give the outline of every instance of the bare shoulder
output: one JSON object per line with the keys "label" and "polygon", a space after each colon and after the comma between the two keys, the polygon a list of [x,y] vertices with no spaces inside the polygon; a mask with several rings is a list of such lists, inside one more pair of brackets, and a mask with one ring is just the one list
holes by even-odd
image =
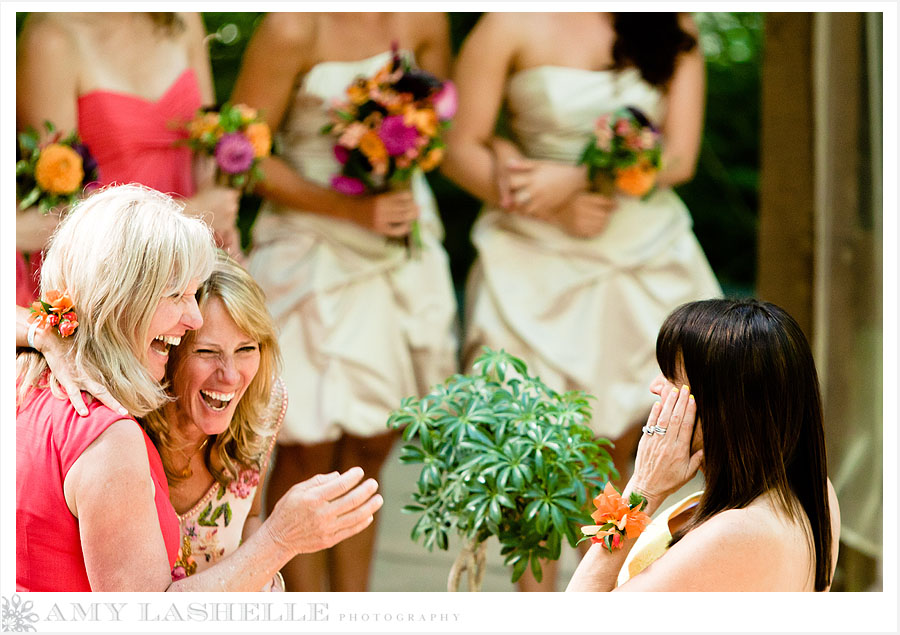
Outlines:
{"label": "bare shoulder", "polygon": [[265,38],[272,47],[284,47],[292,51],[301,50],[312,45],[315,40],[318,21],[318,14],[314,13],[292,12],[270,12],[262,19],[253,36]]}
{"label": "bare shoulder", "polygon": [[35,13],[30,14],[24,23],[22,32],[18,40],[20,52],[36,54],[59,62],[68,59],[76,52],[75,37],[72,25],[77,24],[78,20],[74,19],[68,22],[61,19],[54,13]]}
{"label": "bare shoulder", "polygon": [[699,37],[699,29],[691,13],[687,12],[682,12],[678,14],[679,26],[686,32],[696,38]]}
{"label": "bare shoulder", "polygon": [[688,533],[659,559],[624,585],[621,590],[698,591],[750,591],[783,590],[785,574],[775,564],[792,559],[791,547],[795,541],[785,539],[783,529],[770,513],[758,507],[722,511]]}

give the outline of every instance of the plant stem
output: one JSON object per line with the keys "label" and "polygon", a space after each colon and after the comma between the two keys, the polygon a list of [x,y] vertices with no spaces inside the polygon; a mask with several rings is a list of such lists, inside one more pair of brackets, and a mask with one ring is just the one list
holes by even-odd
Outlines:
{"label": "plant stem", "polygon": [[467,571],[468,591],[480,591],[484,579],[485,565],[486,542],[472,538],[461,550],[451,568],[448,578],[448,592],[454,592],[459,591],[460,580],[463,572]]}

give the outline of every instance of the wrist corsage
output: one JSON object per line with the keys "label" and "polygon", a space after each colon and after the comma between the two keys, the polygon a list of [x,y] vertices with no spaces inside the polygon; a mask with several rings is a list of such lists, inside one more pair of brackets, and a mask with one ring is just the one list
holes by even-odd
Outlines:
{"label": "wrist corsage", "polygon": [[52,289],[42,298],[32,304],[30,320],[33,330],[51,328],[55,328],[61,337],[67,337],[73,334],[78,326],[77,316],[73,309],[74,305],[69,295]]}
{"label": "wrist corsage", "polygon": [[627,502],[608,481],[603,492],[594,499],[594,503],[597,509],[591,516],[597,524],[582,527],[583,540],[590,538],[592,543],[601,543],[611,552],[615,549],[622,547],[625,539],[635,538],[642,533],[651,520],[649,515],[643,511],[647,504],[647,498],[636,492],[632,492]]}

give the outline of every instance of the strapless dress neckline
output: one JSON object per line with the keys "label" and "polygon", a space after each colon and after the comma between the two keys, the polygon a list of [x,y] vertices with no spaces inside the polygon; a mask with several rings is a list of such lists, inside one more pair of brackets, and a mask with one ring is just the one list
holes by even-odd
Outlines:
{"label": "strapless dress neckline", "polygon": [[186,82],[191,83],[196,83],[194,70],[191,68],[186,68],[169,86],[158,98],[149,98],[124,91],[120,91],[109,89],[94,89],[79,96],[79,101],[98,97],[110,97],[122,99],[132,100],[149,104],[157,104],[164,101],[172,95],[177,94],[182,84]]}

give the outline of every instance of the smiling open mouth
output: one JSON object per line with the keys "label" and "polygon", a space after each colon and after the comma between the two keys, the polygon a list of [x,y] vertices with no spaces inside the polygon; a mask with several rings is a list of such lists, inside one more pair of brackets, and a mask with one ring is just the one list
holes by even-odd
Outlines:
{"label": "smiling open mouth", "polygon": [[150,348],[162,355],[168,355],[171,348],[180,344],[181,338],[176,336],[158,335],[151,343]]}
{"label": "smiling open mouth", "polygon": [[206,390],[200,390],[200,393],[203,400],[213,411],[221,411],[227,408],[231,400],[235,397],[235,392],[226,393],[222,393]]}

